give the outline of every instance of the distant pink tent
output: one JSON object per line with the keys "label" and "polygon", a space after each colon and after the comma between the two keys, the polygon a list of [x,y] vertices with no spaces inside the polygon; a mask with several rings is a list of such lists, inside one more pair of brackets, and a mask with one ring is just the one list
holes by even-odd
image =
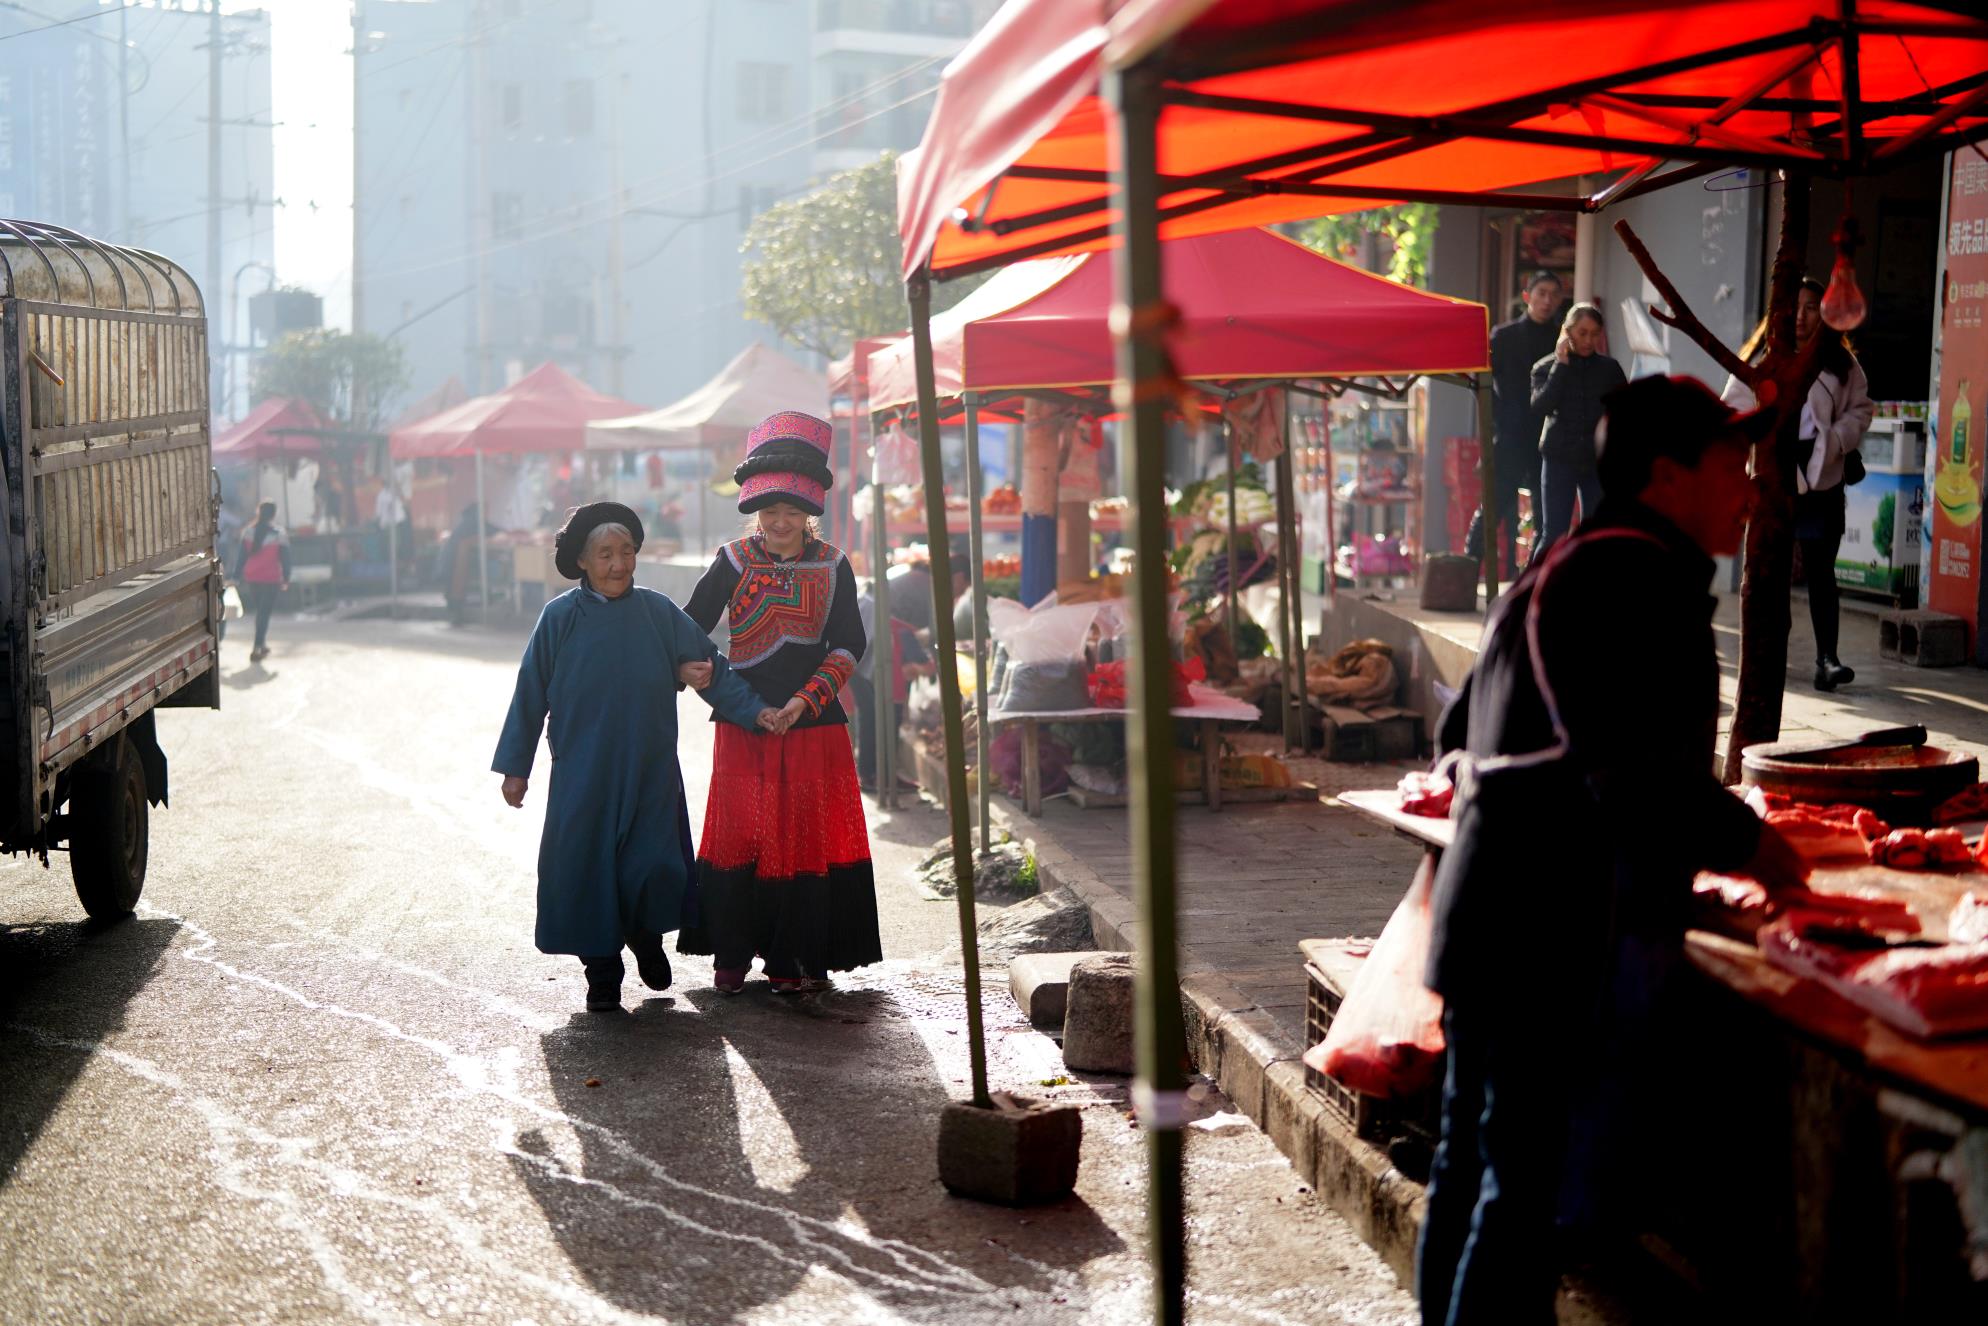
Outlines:
{"label": "distant pink tent", "polygon": [[574,453],[585,449],[585,425],[591,420],[624,417],[640,412],[642,406],[599,393],[549,361],[505,389],[466,401],[430,418],[390,431],[391,454],[398,459],[466,457],[479,454]]}
{"label": "distant pink tent", "polygon": [[459,376],[451,375],[444,383],[402,411],[389,426],[389,431],[409,426],[426,420],[466,402],[470,398],[468,390]]}
{"label": "distant pink tent", "polygon": [[210,447],[214,463],[257,463],[294,458],[315,458],[322,452],[322,438],[313,434],[329,426],[310,403],[286,398],[269,398],[257,404],[241,419],[214,436]]}

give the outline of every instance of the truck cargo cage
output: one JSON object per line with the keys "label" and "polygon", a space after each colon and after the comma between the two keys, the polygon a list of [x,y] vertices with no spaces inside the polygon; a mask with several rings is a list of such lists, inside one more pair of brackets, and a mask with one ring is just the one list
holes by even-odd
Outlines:
{"label": "truck cargo cage", "polygon": [[[0,791],[0,845],[44,851],[64,836],[55,812],[85,776],[107,786],[115,773],[154,802],[164,795],[164,764],[147,714],[156,706],[218,703],[219,570],[215,544],[216,498],[211,469],[207,321],[199,288],[184,269],[157,254],[108,244],[47,223],[0,218],[0,410],[4,410],[5,483],[0,530],[0,614],[8,678],[0,734],[8,753],[0,769],[10,785]],[[142,874],[142,844],[125,870]]]}

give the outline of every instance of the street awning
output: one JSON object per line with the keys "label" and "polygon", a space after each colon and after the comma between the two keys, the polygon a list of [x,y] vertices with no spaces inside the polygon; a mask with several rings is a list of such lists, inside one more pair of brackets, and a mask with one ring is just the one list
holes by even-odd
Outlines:
{"label": "street awning", "polygon": [[1858,174],[1944,153],[1988,134],[1988,23],[1975,4],[1911,0],[1739,0],[1733,2],[1413,0],[1383,6],[1355,0],[1010,0],[947,69],[923,141],[899,163],[899,204],[905,274],[928,262],[937,276],[1110,244],[1109,114],[1098,95],[1104,71],[1152,56],[1165,107],[1158,144],[1163,239],[1253,226],[1410,199],[1480,203],[1535,181],[1621,175],[1583,200],[1550,196],[1547,202],[1590,209],[1666,178],[1740,165],[1804,168],[1820,175]]}
{"label": "street awning", "polygon": [[585,431],[589,450],[675,450],[732,448],[742,451],[745,434],[768,415],[785,409],[825,414],[828,392],[823,377],[756,341],[738,353],[717,375],[675,403],[649,412],[591,422]]}
{"label": "street awning", "polygon": [[314,458],[322,452],[321,433],[330,427],[314,406],[301,400],[273,397],[258,403],[241,419],[214,436],[210,447],[215,464],[250,463],[296,458]]}
{"label": "street awning", "polygon": [[440,385],[404,409],[389,425],[389,432],[427,420],[470,399],[470,393],[460,377],[452,374]]}
{"label": "street awning", "polygon": [[593,420],[631,415],[639,411],[638,405],[599,393],[552,362],[547,362],[502,391],[468,400],[431,418],[390,431],[390,445],[393,456],[400,459],[462,457],[474,454],[569,453],[584,450],[587,424]]}
{"label": "street awning", "polygon": [[852,401],[864,398],[867,393],[869,360],[876,351],[909,333],[902,333],[889,337],[866,337],[857,339],[849,353],[831,363],[827,376],[827,389],[830,401]]}
{"label": "street awning", "polygon": [[[1231,382],[1475,372],[1487,367],[1488,313],[1483,305],[1411,288],[1333,260],[1271,231],[1251,229],[1165,242],[1161,248],[1166,290],[1180,317],[1169,339],[1176,373],[1187,380]],[[1023,262],[1004,269],[953,308],[931,318],[938,397],[1110,384],[1117,375],[1110,318],[1114,292],[1109,257],[1091,253]],[[918,398],[909,338],[888,343],[869,358],[870,407],[879,410],[911,404]]]}

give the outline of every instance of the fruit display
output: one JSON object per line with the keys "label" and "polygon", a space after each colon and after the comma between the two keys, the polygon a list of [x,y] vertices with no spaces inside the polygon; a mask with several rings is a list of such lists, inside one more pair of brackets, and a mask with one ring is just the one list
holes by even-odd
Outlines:
{"label": "fruit display", "polygon": [[1012,555],[999,555],[987,557],[983,563],[983,578],[990,581],[1008,578],[1019,577],[1021,573],[1021,558],[1019,554]]}
{"label": "fruit display", "polygon": [[990,515],[1016,515],[1021,513],[1022,507],[1021,498],[1017,489],[1011,485],[1002,485],[988,493],[983,504],[983,511]]}

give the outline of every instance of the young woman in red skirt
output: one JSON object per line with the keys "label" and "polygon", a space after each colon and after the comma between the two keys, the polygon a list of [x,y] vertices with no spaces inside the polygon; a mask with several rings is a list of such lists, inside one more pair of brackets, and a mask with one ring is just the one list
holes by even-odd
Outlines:
{"label": "young woman in red skirt", "polygon": [[[746,460],[735,470],[741,512],[756,516],[756,532],[722,547],[684,609],[707,633],[729,615],[731,668],[771,707],[755,731],[719,723],[699,862],[699,920],[679,932],[678,952],[713,955],[717,990],[739,993],[756,955],[776,993],[796,993],[836,972],[882,960],[870,849],[845,712],[838,699],[865,647],[853,572],[842,552],[816,538],[814,520],[823,513],[832,430],[827,422],[800,412],[780,412],[751,430]],[[691,664],[682,671],[686,684],[704,685],[706,665]]]}

